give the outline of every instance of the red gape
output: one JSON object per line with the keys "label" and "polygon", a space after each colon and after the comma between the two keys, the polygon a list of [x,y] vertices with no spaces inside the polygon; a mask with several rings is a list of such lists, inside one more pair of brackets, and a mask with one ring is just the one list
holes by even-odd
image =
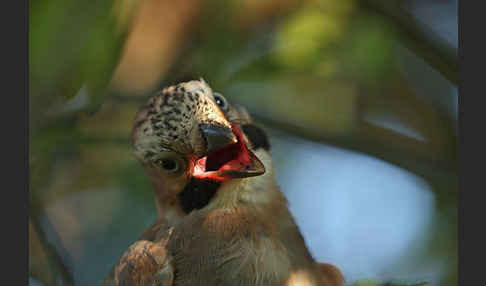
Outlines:
{"label": "red gape", "polygon": [[196,161],[195,168],[194,177],[199,178],[203,178],[221,181],[228,177],[222,176],[221,172],[241,171],[250,168],[253,160],[257,160],[254,154],[250,151],[248,149],[243,140],[243,135],[242,131],[238,125],[233,125],[232,128],[233,132],[237,138],[239,142],[215,150],[208,155]]}

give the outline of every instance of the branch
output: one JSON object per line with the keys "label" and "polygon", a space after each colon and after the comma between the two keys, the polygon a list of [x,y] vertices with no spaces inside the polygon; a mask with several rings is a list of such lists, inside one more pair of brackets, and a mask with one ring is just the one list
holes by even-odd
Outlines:
{"label": "branch", "polygon": [[[360,124],[352,134],[341,136],[330,135],[303,127],[294,125],[271,117],[267,115],[253,113],[252,115],[256,121],[264,125],[305,139],[367,154],[407,170],[428,180],[435,180],[437,176],[454,179],[457,175],[457,164],[448,158],[442,158],[438,156],[428,155],[429,146],[427,144],[409,137],[382,127],[376,126],[360,120]],[[409,152],[412,149],[420,152]]]}
{"label": "branch", "polygon": [[457,50],[447,42],[435,34],[427,27],[421,23],[413,16],[398,5],[400,1],[380,0],[361,0],[361,6],[365,9],[381,15],[398,33],[404,45],[436,70],[457,87],[458,83],[458,59]]}
{"label": "branch", "polygon": [[[45,266],[52,275],[48,275],[50,281],[41,281],[47,285],[51,285],[74,286],[74,280],[72,274],[63,262],[61,257],[58,252],[61,251],[50,243],[48,241],[45,233],[40,223],[39,217],[36,211],[33,211],[31,206],[30,211],[30,222],[33,228],[35,235],[45,254],[45,258],[47,262]],[[44,271],[42,268],[40,271]]]}

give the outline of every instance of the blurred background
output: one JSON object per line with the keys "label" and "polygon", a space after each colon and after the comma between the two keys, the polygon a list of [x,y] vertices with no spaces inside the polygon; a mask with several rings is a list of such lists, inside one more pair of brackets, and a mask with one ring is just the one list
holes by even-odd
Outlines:
{"label": "blurred background", "polygon": [[93,1],[71,0],[30,0],[29,46],[30,92],[29,96],[30,146],[29,285],[98,285],[124,251],[157,216],[149,179],[134,156],[128,139],[135,112],[156,91],[168,85],[201,77],[232,102],[245,105],[259,123],[270,135],[278,182],[290,202],[290,207],[315,258],[339,266],[350,285],[457,285],[457,199],[458,195],[457,132],[458,109],[457,0],[178,0],[105,0]]}

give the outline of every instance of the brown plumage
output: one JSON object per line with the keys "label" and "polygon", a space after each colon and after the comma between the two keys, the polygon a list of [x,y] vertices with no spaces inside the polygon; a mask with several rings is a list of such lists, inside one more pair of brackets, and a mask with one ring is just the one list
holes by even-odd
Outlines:
{"label": "brown plumage", "polygon": [[[287,207],[287,201],[275,182],[269,148],[268,140],[263,132],[251,123],[251,119],[243,108],[229,105],[221,95],[214,94],[206,83],[201,80],[184,83],[165,89],[138,113],[132,135],[136,154],[151,176],[155,190],[160,219],[130,247],[104,281],[104,285],[325,285],[343,285],[342,276],[335,266],[315,263],[294,220]],[[179,167],[172,171],[174,163]]]}

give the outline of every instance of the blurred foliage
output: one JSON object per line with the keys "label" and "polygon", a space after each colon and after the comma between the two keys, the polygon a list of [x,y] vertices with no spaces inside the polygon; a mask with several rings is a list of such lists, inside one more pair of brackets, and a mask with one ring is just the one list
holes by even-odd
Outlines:
{"label": "blurred foliage", "polygon": [[[44,208],[64,198],[78,194],[113,188],[125,191],[134,204],[140,204],[150,211],[153,206],[150,183],[143,169],[134,157],[128,139],[135,112],[151,93],[165,85],[203,76],[215,90],[221,91],[232,101],[243,104],[260,119],[271,119],[279,127],[291,126],[309,138],[364,152],[405,168],[427,179],[437,193],[439,213],[445,217],[433,232],[434,241],[428,249],[432,257],[446,257],[457,248],[456,234],[457,174],[455,167],[457,146],[451,118],[430,104],[417,100],[409,83],[404,78],[397,61],[398,33],[386,19],[362,8],[362,2],[351,0],[284,0],[214,0],[210,1],[122,0],[89,2],[77,0],[50,0],[46,1],[30,1],[29,52],[30,90],[29,94],[30,142],[29,150],[30,184],[30,206],[34,224],[38,224],[36,215],[44,214]],[[366,122],[366,118],[392,114],[423,135],[425,142],[377,128]],[[36,235],[31,235],[30,274],[45,282],[54,280],[41,241]],[[104,218],[107,230],[119,229],[116,218]],[[457,271],[451,270],[446,278],[452,286],[457,279]],[[363,279],[354,285],[380,285]],[[75,216],[65,222],[80,223]],[[104,213],[109,214],[125,211],[120,209]],[[451,269],[458,263],[454,255]]]}
{"label": "blurred foliage", "polygon": [[[73,191],[72,185],[58,182],[53,171],[56,167],[79,157],[84,136],[78,129],[73,128],[77,118],[71,114],[62,114],[58,111],[74,97],[83,85],[89,93],[89,103],[83,110],[92,112],[98,109],[106,92],[106,86],[114,69],[118,63],[120,52],[130,24],[130,19],[136,12],[137,1],[124,0],[112,1],[97,1],[92,3],[83,1],[65,1],[49,0],[47,1],[30,1],[29,38],[29,127],[30,137],[29,156],[30,180],[29,189],[30,213],[33,224],[40,230],[40,216],[44,205],[56,199],[59,195],[68,194]],[[59,256],[49,254],[51,250],[46,244],[43,250],[38,246],[45,242],[44,233],[31,230],[31,245],[34,251],[30,257],[29,269],[32,274],[48,285],[58,280],[64,281],[63,273],[54,272]],[[60,191],[55,191],[51,187],[57,185],[63,186]],[[63,176],[69,181],[69,172],[64,171]],[[90,182],[91,178],[85,178],[85,182]]]}
{"label": "blurred foliage", "polygon": [[276,45],[276,59],[285,66],[292,68],[307,68],[310,64],[315,63],[316,58],[321,54],[320,50],[325,49],[329,46],[338,41],[343,34],[344,25],[344,21],[348,19],[347,17],[340,17],[333,14],[329,14],[326,10],[322,10],[317,7],[305,7],[286,21],[278,31]]}
{"label": "blurred foliage", "polygon": [[[357,119],[355,115],[357,99],[356,85],[347,82],[326,80],[314,75],[282,75],[278,79],[235,82],[224,90],[225,94],[230,94],[234,101],[240,103],[257,112],[273,118],[280,118],[282,122],[312,130],[323,130],[327,133],[339,135],[348,133],[355,128]],[[324,85],[327,93],[321,93]],[[299,100],[295,100],[295,94],[299,94]],[[339,93],[339,97],[334,95]]]}
{"label": "blurred foliage", "polygon": [[92,95],[91,101],[93,106],[99,105],[104,94],[104,88],[111,77],[111,73],[117,64],[126,32],[119,27],[112,9],[113,1],[97,1],[95,5],[82,1],[66,1],[51,0],[47,1],[30,1],[29,45],[30,99],[31,126],[35,127],[46,119],[40,111],[46,112],[54,104],[72,98],[84,83]]}
{"label": "blurred foliage", "polygon": [[[32,188],[40,188],[49,180],[49,170],[54,163],[56,150],[67,148],[74,153],[78,147],[62,143],[74,136],[77,130],[72,128],[72,124],[75,119],[68,120],[51,115],[56,107],[65,103],[76,95],[81,86],[85,85],[90,94],[89,104],[85,109],[93,111],[99,107],[106,92],[106,86],[118,61],[122,45],[125,39],[130,17],[136,12],[132,5],[129,14],[119,6],[130,1],[117,1],[117,9],[113,10],[113,1],[98,1],[94,4],[83,1],[66,1],[50,0],[48,1],[30,1],[29,42],[29,56],[30,88],[29,97],[30,139],[31,199],[33,194]],[[51,125],[45,125],[54,121]]]}

